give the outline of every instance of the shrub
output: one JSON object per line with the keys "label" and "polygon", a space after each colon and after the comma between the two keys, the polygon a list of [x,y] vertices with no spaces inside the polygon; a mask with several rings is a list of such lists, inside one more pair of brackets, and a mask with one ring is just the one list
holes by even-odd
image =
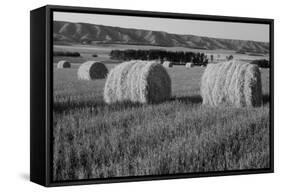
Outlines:
{"label": "shrub", "polygon": [[194,55],[192,59],[192,63],[195,65],[202,66],[200,65],[206,66],[208,64],[208,60],[207,56],[203,53],[198,53],[194,54]]}
{"label": "shrub", "polygon": [[270,67],[269,62],[269,61],[265,59],[261,59],[259,60],[254,60],[250,63],[253,64],[255,64],[262,68],[269,68]]}
{"label": "shrub", "polygon": [[53,54],[53,56],[58,56],[73,57],[80,57],[80,53],[78,52],[67,52],[59,51],[55,51]]}
{"label": "shrub", "polygon": [[234,59],[233,55],[228,55],[230,56],[226,56],[226,60],[229,61]]}

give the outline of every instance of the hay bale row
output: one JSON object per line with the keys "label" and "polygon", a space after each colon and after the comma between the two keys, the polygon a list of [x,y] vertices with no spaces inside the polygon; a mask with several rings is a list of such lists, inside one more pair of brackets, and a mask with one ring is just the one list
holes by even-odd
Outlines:
{"label": "hay bale row", "polygon": [[171,97],[171,80],[166,70],[162,65],[155,61],[145,61],[135,60],[133,61],[125,62],[120,64],[111,70],[108,75],[105,85],[104,92],[104,101],[109,104],[111,103],[129,101],[133,102],[146,103],[156,103],[164,101]]}
{"label": "hay bale row", "polygon": [[[80,65],[78,72],[78,79],[86,80],[101,79],[107,77],[104,90],[104,101],[107,103],[111,103],[127,101],[143,103],[156,103],[164,101],[171,97],[171,80],[164,66],[172,67],[171,62],[164,62],[162,66],[158,61],[146,61],[134,60],[126,62],[120,64],[113,69],[112,69],[108,75],[108,70],[102,62],[88,61]],[[201,80],[201,95],[203,99],[203,104],[214,106],[229,105],[239,107],[251,106],[256,107],[262,105],[262,98],[261,75],[258,67],[255,65],[247,63],[242,63],[235,60],[231,60],[223,63],[215,64],[209,64],[205,70]],[[70,68],[71,64],[68,62],[63,60],[57,63],[57,68]],[[190,68],[194,66],[192,63],[186,63],[186,68]]]}
{"label": "hay bale row", "polygon": [[88,61],[80,65],[77,75],[78,75],[78,79],[83,80],[104,79],[107,75],[108,73],[108,70],[104,64],[100,62],[92,61]]}
{"label": "hay bale row", "polygon": [[251,106],[256,107],[262,105],[262,97],[261,76],[259,68],[255,65],[247,63],[242,63],[235,60],[230,61],[218,64],[211,64],[207,66],[201,80],[201,95],[203,99],[203,103],[212,106],[216,106],[227,105],[239,107]]}
{"label": "hay bale row", "polygon": [[59,61],[57,64],[57,68],[71,68],[71,66],[70,62],[63,60]]}

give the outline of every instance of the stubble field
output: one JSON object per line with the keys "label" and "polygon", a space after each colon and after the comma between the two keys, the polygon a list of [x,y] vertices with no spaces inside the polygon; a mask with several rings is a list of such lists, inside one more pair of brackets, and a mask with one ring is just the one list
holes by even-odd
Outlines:
{"label": "stubble field", "polygon": [[[54,69],[54,94],[53,117],[53,177],[55,181],[79,179],[151,175],[186,173],[231,170],[269,168],[269,69],[262,69],[263,107],[253,108],[214,107],[202,106],[202,100],[200,96],[200,79],[205,68],[198,67],[187,69],[183,66],[177,66],[167,69],[172,79],[172,99],[164,103],[152,105],[145,105],[129,103],[119,103],[112,105],[108,105],[103,102],[103,88],[106,80],[99,80],[89,81],[77,80],[78,64],[69,69]],[[109,69],[115,66],[114,64],[106,64]]]}

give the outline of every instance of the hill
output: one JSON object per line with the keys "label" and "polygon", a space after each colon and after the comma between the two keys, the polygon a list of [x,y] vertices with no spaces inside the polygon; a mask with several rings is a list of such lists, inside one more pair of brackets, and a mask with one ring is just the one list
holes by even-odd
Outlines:
{"label": "hill", "polygon": [[72,44],[123,44],[146,45],[160,46],[171,47],[185,47],[190,48],[211,50],[220,49],[240,51],[246,52],[259,53],[269,53],[269,43],[263,42],[241,40],[223,39],[191,35],[187,35],[171,34],[166,32],[124,28],[100,25],[84,23],[75,23],[60,21],[54,21],[53,27],[54,43],[57,44],[63,44],[67,43]]}

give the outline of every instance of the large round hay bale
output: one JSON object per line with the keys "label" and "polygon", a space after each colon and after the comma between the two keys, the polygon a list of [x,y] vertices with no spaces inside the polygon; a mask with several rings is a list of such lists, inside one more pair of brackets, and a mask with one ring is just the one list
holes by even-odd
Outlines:
{"label": "large round hay bale", "polygon": [[163,64],[164,67],[168,68],[172,68],[173,67],[173,63],[169,61],[164,61]]}
{"label": "large round hay bale", "polygon": [[153,61],[143,61],[136,60],[132,61],[126,62],[120,64],[111,70],[108,75],[105,85],[104,92],[104,101],[107,103],[123,102],[126,101],[142,103],[157,103],[165,101],[171,97],[171,80],[169,75],[166,70],[162,65],[157,62]]}
{"label": "large round hay bale", "polygon": [[71,64],[67,61],[63,60],[59,61],[57,64],[57,68],[71,68]]}
{"label": "large round hay bale", "polygon": [[100,62],[92,61],[88,61],[82,64],[81,64],[78,70],[78,79],[85,80],[102,79],[106,77],[108,73],[108,70],[104,64]]}
{"label": "large round hay bale", "polygon": [[186,68],[190,68],[194,67],[194,64],[190,62],[186,63],[185,66]]}
{"label": "large round hay bale", "polygon": [[261,75],[258,66],[248,63],[244,63],[234,60],[226,62],[217,64],[209,64],[205,70],[201,80],[201,95],[203,99],[203,103],[212,106],[217,106],[226,105],[238,107],[252,106],[254,107],[261,106],[262,102],[262,94]]}

